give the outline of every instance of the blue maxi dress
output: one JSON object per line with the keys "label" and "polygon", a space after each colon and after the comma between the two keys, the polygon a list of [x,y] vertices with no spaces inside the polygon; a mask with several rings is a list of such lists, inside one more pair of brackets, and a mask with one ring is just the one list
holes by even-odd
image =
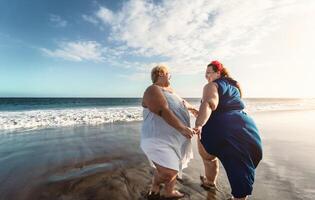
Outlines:
{"label": "blue maxi dress", "polygon": [[232,195],[237,198],[241,198],[251,194],[252,192],[255,175],[255,169],[262,158],[262,145],[258,130],[254,122],[243,110],[245,106],[241,99],[239,89],[231,84],[229,80],[225,78],[220,78],[214,81],[218,84],[219,103],[216,110],[212,112],[211,116],[202,129],[201,142],[207,152],[212,155],[218,157],[225,169],[232,189]]}

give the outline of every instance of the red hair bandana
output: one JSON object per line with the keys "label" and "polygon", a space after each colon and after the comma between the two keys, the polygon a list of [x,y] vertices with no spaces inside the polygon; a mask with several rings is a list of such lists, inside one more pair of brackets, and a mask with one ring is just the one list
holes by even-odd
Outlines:
{"label": "red hair bandana", "polygon": [[221,72],[223,70],[223,66],[219,61],[215,60],[211,62],[210,65],[215,66],[218,71]]}

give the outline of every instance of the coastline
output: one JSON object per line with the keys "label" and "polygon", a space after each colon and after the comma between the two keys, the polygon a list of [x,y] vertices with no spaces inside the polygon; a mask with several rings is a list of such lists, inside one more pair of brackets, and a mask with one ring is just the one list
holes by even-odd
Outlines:
{"label": "coastline", "polygon": [[[144,199],[144,194],[148,190],[151,180],[152,170],[145,156],[139,148],[139,142],[141,122],[125,122],[102,125],[54,128],[35,130],[31,130],[26,134],[18,134],[0,135],[0,199],[24,199],[105,199]],[[253,194],[249,199],[311,199],[315,198],[315,192],[311,184],[315,177],[313,170],[315,162],[311,154],[315,152],[314,143],[311,139],[315,129],[311,123],[315,116],[315,110],[307,111],[275,111],[250,114],[256,122],[261,132],[264,148],[264,157],[257,170]],[[206,192],[199,185],[199,175],[203,173],[203,166],[196,147],[196,141],[193,141],[194,153],[194,158],[184,172],[182,182],[178,182],[177,187],[191,195],[189,199],[227,199],[230,195],[230,190],[224,169],[220,166],[220,173],[218,183],[219,191]]]}

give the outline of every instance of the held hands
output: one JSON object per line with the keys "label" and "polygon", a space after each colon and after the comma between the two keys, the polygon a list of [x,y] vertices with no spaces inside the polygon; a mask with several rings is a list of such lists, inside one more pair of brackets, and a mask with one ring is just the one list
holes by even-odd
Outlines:
{"label": "held hands", "polygon": [[188,139],[191,139],[195,133],[194,129],[193,129],[189,127],[185,127],[181,129],[180,132],[182,135]]}
{"label": "held hands", "polygon": [[197,135],[199,140],[201,139],[202,126],[196,126],[195,128],[185,127],[181,129],[180,133],[188,139],[190,139],[195,135]]}
{"label": "held hands", "polygon": [[199,140],[201,140],[201,138],[202,126],[197,126],[192,130],[194,130],[196,135],[197,135]]}

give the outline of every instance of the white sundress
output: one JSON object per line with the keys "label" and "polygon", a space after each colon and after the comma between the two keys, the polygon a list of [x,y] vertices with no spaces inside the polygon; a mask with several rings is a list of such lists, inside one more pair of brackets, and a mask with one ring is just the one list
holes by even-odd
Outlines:
{"label": "white sundress", "polygon": [[[191,140],[186,138],[178,131],[167,123],[164,119],[149,110],[149,109],[145,108],[143,110],[143,121],[141,135],[141,142],[140,144],[141,148],[147,157],[151,165],[154,167],[152,161],[164,167],[169,168],[175,170],[179,172],[179,177],[183,176],[182,175],[182,170],[187,167],[188,162],[193,158],[193,154]],[[169,107],[183,124],[190,127],[190,116],[188,111],[181,99],[176,95],[165,90],[161,89],[168,103]]]}

